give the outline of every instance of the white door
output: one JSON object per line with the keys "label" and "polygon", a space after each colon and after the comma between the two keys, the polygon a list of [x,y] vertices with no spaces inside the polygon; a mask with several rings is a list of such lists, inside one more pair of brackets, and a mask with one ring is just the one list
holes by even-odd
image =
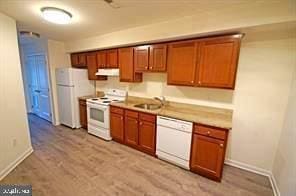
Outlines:
{"label": "white door", "polygon": [[45,55],[33,55],[31,56],[27,56],[26,61],[26,66],[28,82],[29,89],[30,95],[31,106],[32,112],[41,117],[49,121],[51,121],[51,109],[50,105],[49,88],[48,79],[47,66],[46,62]]}

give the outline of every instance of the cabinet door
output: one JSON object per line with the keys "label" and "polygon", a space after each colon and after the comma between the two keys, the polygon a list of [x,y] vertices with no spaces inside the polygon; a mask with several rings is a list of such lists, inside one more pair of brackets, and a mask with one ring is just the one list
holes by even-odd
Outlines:
{"label": "cabinet door", "polygon": [[181,85],[193,86],[194,84],[196,68],[197,54],[198,46],[198,42],[191,40],[193,41],[189,41],[177,42],[169,44],[168,53],[168,84]]}
{"label": "cabinet door", "polygon": [[106,53],[106,59],[107,63],[106,64],[107,68],[118,68],[118,50],[116,49],[111,49],[113,50],[108,50]]}
{"label": "cabinet door", "polygon": [[147,45],[148,46],[143,46],[135,47],[134,50],[134,57],[135,71],[137,72],[147,71],[149,67],[149,46]]}
{"label": "cabinet door", "polygon": [[78,61],[79,67],[86,67],[86,54],[84,53],[79,53],[78,56]]}
{"label": "cabinet door", "polygon": [[191,154],[190,167],[191,170],[212,179],[217,180],[219,181],[221,178],[224,161],[224,157],[225,151],[224,141],[204,136],[197,134],[193,134]]}
{"label": "cabinet door", "polygon": [[110,113],[110,130],[112,139],[119,142],[124,142],[124,122],[123,115],[112,113]]}
{"label": "cabinet door", "polygon": [[86,56],[86,62],[88,70],[88,79],[91,80],[107,80],[107,77],[105,76],[97,76],[95,75],[97,71],[97,64],[96,53],[88,53]]}
{"label": "cabinet door", "polygon": [[73,67],[77,66],[79,61],[78,60],[78,54],[71,54],[71,64]]}
{"label": "cabinet door", "polygon": [[80,123],[82,127],[82,128],[87,129],[87,112],[86,101],[79,101],[79,105],[80,119]]}
{"label": "cabinet door", "polygon": [[235,80],[237,68],[240,44],[240,38],[236,38],[232,36],[225,36],[227,37],[212,38],[205,41],[201,42],[200,47],[200,61],[198,66],[199,68],[196,80],[198,86],[207,87],[223,88],[234,89],[235,84]]}
{"label": "cabinet door", "polygon": [[149,70],[152,71],[160,72],[164,72],[166,71],[167,55],[167,45],[165,44],[158,44],[156,45],[151,45],[149,49]]}
{"label": "cabinet door", "polygon": [[145,121],[140,121],[139,130],[139,145],[141,149],[142,150],[152,155],[155,155],[155,148],[156,132],[156,128],[155,123],[153,123]]}
{"label": "cabinet door", "polygon": [[98,51],[96,55],[97,57],[97,68],[105,68],[106,66],[106,62],[107,64],[106,59],[106,51]]}
{"label": "cabinet door", "polygon": [[134,73],[133,56],[133,48],[129,47],[131,48],[122,48],[118,50],[119,61],[120,77],[120,81],[125,82],[132,82],[134,79]]}
{"label": "cabinet door", "polygon": [[132,117],[125,116],[125,143],[128,145],[135,147],[138,145],[138,120],[136,118],[132,118]]}

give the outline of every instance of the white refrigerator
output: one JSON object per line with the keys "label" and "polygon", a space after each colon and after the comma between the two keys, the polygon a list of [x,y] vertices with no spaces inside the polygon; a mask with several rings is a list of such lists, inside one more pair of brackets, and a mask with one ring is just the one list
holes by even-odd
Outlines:
{"label": "white refrigerator", "polygon": [[79,102],[78,97],[95,94],[95,87],[93,81],[88,80],[88,75],[87,70],[83,69],[67,68],[56,68],[56,75],[57,93],[58,101],[59,119],[60,123],[69,127],[74,128],[81,128],[80,122],[79,107]]}

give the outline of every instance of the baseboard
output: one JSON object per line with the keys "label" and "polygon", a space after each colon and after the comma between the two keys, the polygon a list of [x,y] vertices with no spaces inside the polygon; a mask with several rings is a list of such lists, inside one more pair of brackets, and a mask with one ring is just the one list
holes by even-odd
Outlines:
{"label": "baseboard", "polygon": [[33,150],[32,146],[31,146],[14,161],[5,168],[4,170],[0,171],[0,181],[6,176],[14,169],[15,169],[17,165],[18,165],[25,159],[33,152]]}
{"label": "baseboard", "polygon": [[280,196],[280,193],[277,184],[273,175],[272,172],[264,169],[260,168],[247,164],[232,160],[228,159],[226,159],[225,162],[226,165],[229,165],[238,168],[254,173],[268,177],[269,180],[271,184],[274,196]]}
{"label": "baseboard", "polygon": [[247,164],[232,160],[228,159],[226,159],[225,162],[226,165],[228,165],[242,169],[254,173],[269,177],[271,173],[270,171],[259,168],[251,165]]}
{"label": "baseboard", "polygon": [[269,177],[270,182],[273,190],[274,195],[277,196],[281,196],[280,192],[275,179],[273,174],[272,173]]}

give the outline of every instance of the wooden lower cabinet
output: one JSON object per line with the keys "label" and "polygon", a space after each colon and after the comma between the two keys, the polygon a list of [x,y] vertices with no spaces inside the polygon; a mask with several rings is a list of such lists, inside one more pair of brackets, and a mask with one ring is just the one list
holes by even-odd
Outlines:
{"label": "wooden lower cabinet", "polygon": [[128,110],[117,107],[111,106],[110,120],[111,130],[111,135],[114,140],[127,145],[141,151],[151,155],[155,157],[156,141],[156,116],[152,114],[144,113],[131,110]]}
{"label": "wooden lower cabinet", "polygon": [[154,155],[155,155],[156,143],[155,144],[156,139],[156,135],[155,133],[156,127],[155,123],[144,121],[140,121],[139,126],[139,137],[138,135],[139,141],[139,145],[142,151],[144,151],[149,154]]}
{"label": "wooden lower cabinet", "polygon": [[87,129],[87,111],[86,100],[79,100],[79,107],[80,119],[80,123],[82,128]]}
{"label": "wooden lower cabinet", "polygon": [[114,140],[121,143],[124,143],[124,116],[121,114],[111,112],[110,115],[110,128],[111,136],[113,139]]}
{"label": "wooden lower cabinet", "polygon": [[137,118],[133,118],[128,116],[125,116],[125,130],[124,128],[125,136],[125,142],[126,144],[134,147],[138,145],[138,134],[139,130],[138,126],[138,122]]}
{"label": "wooden lower cabinet", "polygon": [[[216,128],[200,125],[195,125],[192,138],[191,154],[190,163],[190,170],[206,177],[217,181],[221,181],[224,163],[226,147],[227,140],[228,130],[220,129],[214,129]],[[224,139],[221,137],[224,133],[225,135]],[[217,139],[217,135],[220,138],[220,139]],[[203,131],[207,130],[207,132]]]}

